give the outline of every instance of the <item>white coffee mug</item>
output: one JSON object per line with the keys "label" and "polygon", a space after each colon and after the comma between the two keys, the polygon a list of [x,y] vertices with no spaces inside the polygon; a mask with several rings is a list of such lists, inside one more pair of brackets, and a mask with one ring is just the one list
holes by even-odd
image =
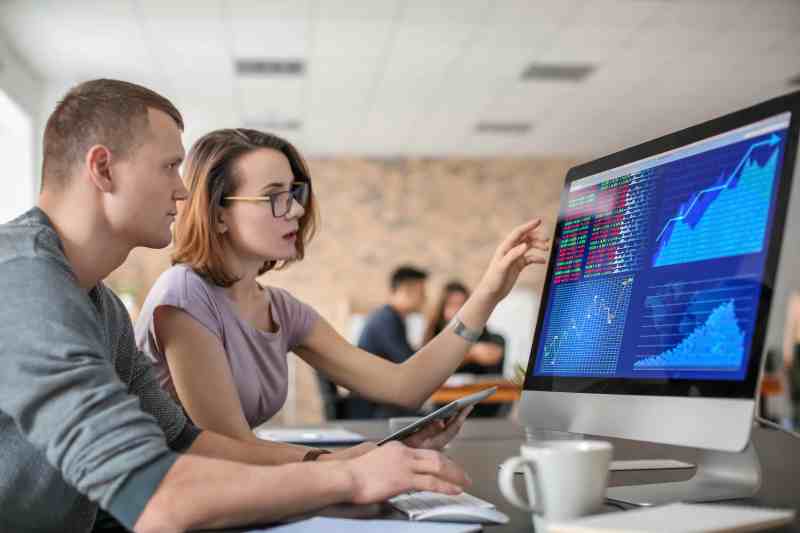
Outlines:
{"label": "white coffee mug", "polygon": [[[533,513],[533,523],[537,532],[544,532],[550,523],[561,522],[597,512],[602,509],[608,481],[609,467],[612,455],[612,445],[604,441],[583,440],[544,441],[533,444],[523,444],[520,449],[522,455],[506,459],[499,472],[498,484],[502,494],[515,506]],[[514,475],[520,466],[523,472],[528,496],[527,501],[518,495],[513,484]]]}

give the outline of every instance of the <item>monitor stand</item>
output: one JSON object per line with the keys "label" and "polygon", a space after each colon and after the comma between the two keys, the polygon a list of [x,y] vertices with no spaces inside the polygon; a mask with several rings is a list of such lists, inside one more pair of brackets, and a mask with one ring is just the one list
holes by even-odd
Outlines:
{"label": "monitor stand", "polygon": [[641,506],[651,506],[674,502],[705,502],[753,497],[760,486],[761,480],[761,470],[757,455],[751,441],[743,452],[725,452],[713,450],[701,450],[696,462],[697,469],[693,478],[685,481],[615,487],[607,489],[607,499],[613,501]]}

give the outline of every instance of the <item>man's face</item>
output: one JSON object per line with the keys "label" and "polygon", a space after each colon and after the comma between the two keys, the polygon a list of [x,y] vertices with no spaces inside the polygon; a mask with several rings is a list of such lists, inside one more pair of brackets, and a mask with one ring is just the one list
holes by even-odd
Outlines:
{"label": "man's face", "polygon": [[116,238],[122,239],[132,247],[143,246],[153,248],[164,248],[171,242],[171,226],[175,218],[177,201],[185,199],[188,194],[181,180],[179,168],[185,154],[178,126],[170,116],[158,110],[148,109],[149,124],[145,130],[137,134],[143,137],[123,161],[113,161],[110,168],[113,190],[106,198],[106,214]]}
{"label": "man's face", "polygon": [[424,307],[426,299],[425,280],[420,280],[418,281],[410,281],[403,284],[404,295],[410,312],[420,312]]}

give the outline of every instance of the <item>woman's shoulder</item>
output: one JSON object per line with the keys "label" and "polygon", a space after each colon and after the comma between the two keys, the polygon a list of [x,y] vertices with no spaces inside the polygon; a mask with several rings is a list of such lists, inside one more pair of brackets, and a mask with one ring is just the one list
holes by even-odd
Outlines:
{"label": "woman's shoulder", "polygon": [[208,285],[207,280],[188,265],[181,263],[179,263],[172,266],[162,273],[159,279],[163,279],[170,284],[187,285]]}
{"label": "woman's shoulder", "polygon": [[195,297],[213,298],[212,292],[208,282],[199,274],[186,264],[176,264],[169,268],[161,274],[154,284],[154,289],[160,294],[165,295],[169,294],[177,296],[181,299]]}
{"label": "woman's shoulder", "polygon": [[293,315],[300,313],[316,315],[316,311],[308,304],[301,300],[286,289],[273,286],[263,286],[268,292],[271,303],[275,309],[284,314]]}
{"label": "woman's shoulder", "polygon": [[283,288],[264,285],[263,288],[269,295],[270,299],[275,305],[282,306],[304,304],[288,290]]}

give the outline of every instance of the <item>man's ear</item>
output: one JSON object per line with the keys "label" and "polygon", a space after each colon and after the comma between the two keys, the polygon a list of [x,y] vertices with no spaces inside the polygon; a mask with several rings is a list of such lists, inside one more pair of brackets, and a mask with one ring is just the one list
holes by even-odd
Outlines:
{"label": "man's ear", "polygon": [[111,152],[105,145],[93,145],[87,152],[85,160],[86,167],[91,181],[97,189],[103,192],[108,193],[113,191],[113,182],[110,169],[111,163]]}

